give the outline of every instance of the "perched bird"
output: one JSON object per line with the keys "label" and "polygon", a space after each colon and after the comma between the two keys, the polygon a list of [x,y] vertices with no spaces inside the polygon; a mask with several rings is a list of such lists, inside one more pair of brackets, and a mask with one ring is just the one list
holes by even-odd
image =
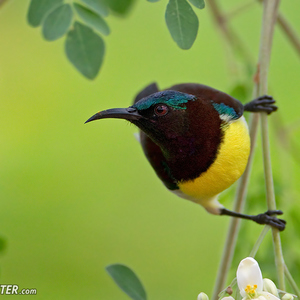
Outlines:
{"label": "perched bird", "polygon": [[271,96],[264,96],[256,99],[245,105],[227,94],[207,86],[199,84],[179,84],[162,91],[153,83],[140,92],[136,97],[133,105],[127,108],[117,108],[105,110],[97,113],[85,122],[106,118],[118,118],[125,119],[140,128],[140,140],[144,153],[157,175],[167,188],[182,198],[190,200],[201,205],[210,213],[218,215],[227,215],[252,220],[260,224],[268,224],[281,230],[285,229],[285,221],[272,216],[282,214],[282,211],[270,211],[257,215],[246,215],[228,210],[218,202],[218,195],[233,184],[243,173],[247,165],[250,149],[250,140],[247,124],[243,115],[243,111],[271,113],[276,110],[275,102]]}

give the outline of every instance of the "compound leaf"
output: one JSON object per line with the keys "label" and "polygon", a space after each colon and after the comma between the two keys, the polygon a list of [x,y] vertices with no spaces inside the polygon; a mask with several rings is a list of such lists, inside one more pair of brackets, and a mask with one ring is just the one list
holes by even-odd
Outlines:
{"label": "compound leaf", "polygon": [[49,41],[53,41],[63,36],[68,30],[70,26],[72,21],[73,13],[71,6],[68,4],[64,4],[54,9],[45,19],[43,23],[42,30],[43,35],[45,39]]}
{"label": "compound leaf", "polygon": [[186,0],[169,0],[166,11],[165,17],[168,29],[173,39],[181,49],[189,49],[193,44],[196,38],[199,26],[199,22],[197,16],[190,5]]}
{"label": "compound leaf", "polygon": [[108,16],[109,12],[109,10],[107,4],[102,0],[80,0],[84,3],[92,10],[96,13],[105,17]]}
{"label": "compound leaf", "polygon": [[48,14],[55,8],[64,2],[62,1],[64,0],[31,0],[28,11],[27,16],[27,20],[30,25],[34,27],[38,27],[46,16]]}
{"label": "compound leaf", "polygon": [[90,28],[78,22],[74,22],[74,28],[69,31],[66,39],[65,46],[66,55],[70,61],[77,69],[80,72],[86,77],[90,79],[94,79],[97,75],[100,69],[105,51],[105,47],[103,39],[98,35]]}
{"label": "compound leaf", "polygon": [[110,32],[110,30],[107,24],[103,18],[99,15],[81,5],[76,3],[74,3],[75,10],[82,19],[84,21],[89,25],[92,27],[105,35],[108,35]]}

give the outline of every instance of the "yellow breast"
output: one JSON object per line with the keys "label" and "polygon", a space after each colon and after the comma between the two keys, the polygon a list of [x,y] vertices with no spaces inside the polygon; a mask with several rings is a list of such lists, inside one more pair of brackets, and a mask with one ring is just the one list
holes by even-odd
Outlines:
{"label": "yellow breast", "polygon": [[206,172],[202,173],[199,177],[193,180],[182,182],[178,184],[180,190],[184,195],[180,196],[190,200],[191,200],[202,205],[209,211],[213,213],[219,213],[213,210],[221,206],[216,200],[216,195],[231,186],[243,173],[246,167],[250,150],[250,139],[247,124],[243,116],[242,117],[223,128],[224,134],[216,159]]}

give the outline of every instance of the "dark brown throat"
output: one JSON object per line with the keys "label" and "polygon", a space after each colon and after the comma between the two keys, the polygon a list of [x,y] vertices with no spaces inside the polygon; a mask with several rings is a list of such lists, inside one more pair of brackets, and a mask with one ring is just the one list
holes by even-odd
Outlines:
{"label": "dark brown throat", "polygon": [[[216,159],[220,145],[222,141],[223,135],[221,128],[221,121],[218,112],[213,109],[210,103],[201,103],[200,107],[198,101],[190,104],[189,111],[193,111],[193,117],[186,129],[185,134],[168,141],[167,145],[162,149],[173,178],[177,181],[184,181],[194,179],[200,176],[200,174],[206,171]],[[198,110],[198,114],[194,112]]]}

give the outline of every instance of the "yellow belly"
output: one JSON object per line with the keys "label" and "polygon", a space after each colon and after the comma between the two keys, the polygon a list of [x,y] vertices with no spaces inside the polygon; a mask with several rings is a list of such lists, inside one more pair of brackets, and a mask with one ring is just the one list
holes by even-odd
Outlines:
{"label": "yellow belly", "polygon": [[204,206],[209,211],[217,214],[216,207],[223,207],[217,202],[216,197],[219,193],[231,186],[243,173],[246,167],[250,150],[250,139],[247,124],[243,116],[241,118],[229,124],[224,130],[224,136],[218,153],[216,159],[206,172],[202,173],[199,177],[193,180],[181,182],[178,185],[182,193],[181,197],[191,200]]}

